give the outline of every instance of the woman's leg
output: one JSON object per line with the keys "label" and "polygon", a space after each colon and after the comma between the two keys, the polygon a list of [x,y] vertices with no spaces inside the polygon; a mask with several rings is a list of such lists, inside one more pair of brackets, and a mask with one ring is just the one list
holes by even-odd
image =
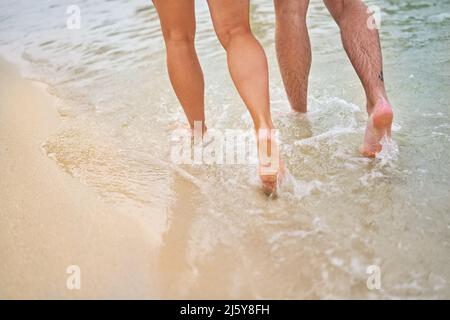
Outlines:
{"label": "woman's leg", "polygon": [[249,0],[208,0],[214,27],[219,40],[227,53],[227,58],[230,74],[237,89],[252,117],[258,138],[260,166],[260,174],[265,190],[269,192],[274,191],[278,175],[280,171],[278,149],[273,134],[274,127],[272,121],[270,111],[268,65],[265,53],[263,49],[252,33],[249,22]]}
{"label": "woman's leg", "polygon": [[205,118],[204,111],[204,80],[203,75],[196,52],[194,44],[196,26],[195,17],[195,5],[194,0],[152,0],[155,6],[159,15],[167,53],[167,63],[170,80],[177,96],[184,110],[191,127],[193,130],[195,121],[201,121],[204,129]]}

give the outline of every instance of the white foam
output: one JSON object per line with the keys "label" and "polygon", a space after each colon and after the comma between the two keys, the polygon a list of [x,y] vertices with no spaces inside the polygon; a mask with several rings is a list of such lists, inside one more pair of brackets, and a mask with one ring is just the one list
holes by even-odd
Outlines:
{"label": "white foam", "polygon": [[380,160],[382,160],[382,164],[391,163],[397,161],[399,153],[399,149],[397,143],[396,145],[395,141],[390,138],[386,136],[384,136],[380,142],[382,146],[382,151],[376,154],[376,158]]}

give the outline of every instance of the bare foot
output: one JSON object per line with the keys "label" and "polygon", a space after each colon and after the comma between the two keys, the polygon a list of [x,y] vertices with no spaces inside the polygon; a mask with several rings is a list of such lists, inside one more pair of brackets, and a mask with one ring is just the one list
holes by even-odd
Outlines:
{"label": "bare foot", "polygon": [[275,193],[278,183],[283,179],[285,171],[285,167],[280,155],[278,146],[276,142],[274,130],[268,129],[260,129],[257,136],[259,164],[258,171],[262,183],[262,187],[265,194],[270,195]]}
{"label": "bare foot", "polygon": [[380,143],[381,139],[385,136],[390,137],[393,118],[393,112],[391,106],[388,101],[384,98],[380,98],[369,117],[366,128],[365,136],[363,145],[361,147],[361,152],[364,156],[373,158],[378,153],[382,150],[382,146]]}

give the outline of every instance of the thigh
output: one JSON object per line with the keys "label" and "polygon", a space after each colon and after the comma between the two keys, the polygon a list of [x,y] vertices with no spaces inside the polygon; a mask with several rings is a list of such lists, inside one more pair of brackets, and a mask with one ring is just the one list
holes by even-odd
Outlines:
{"label": "thigh", "polygon": [[195,18],[195,0],[153,0],[160,19],[163,35],[166,40],[182,40],[193,39],[195,36],[195,29],[196,25]]}
{"label": "thigh", "polygon": [[214,28],[219,38],[222,43],[227,40],[227,38],[235,32],[246,31],[250,31],[249,14],[249,0],[208,0],[208,4],[210,9],[211,15],[213,22]]}

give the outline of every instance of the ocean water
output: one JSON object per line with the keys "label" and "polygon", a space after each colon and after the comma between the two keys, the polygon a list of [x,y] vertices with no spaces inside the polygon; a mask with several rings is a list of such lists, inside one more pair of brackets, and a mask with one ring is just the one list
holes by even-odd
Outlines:
{"label": "ocean water", "polygon": [[[205,165],[176,164],[169,157],[174,146],[173,131],[185,127],[185,118],[172,90],[166,73],[164,48],[156,12],[150,1],[99,0],[71,1],[42,0],[38,2],[0,0],[0,54],[19,65],[25,77],[48,84],[48,91],[59,99],[58,111],[63,121],[60,129],[43,142],[43,149],[62,169],[79,179],[111,204],[129,207],[129,215],[146,216],[152,236],[157,242],[158,297],[315,298],[450,298],[450,105],[450,1],[379,0],[366,3],[380,7],[385,80],[395,114],[392,143],[374,160],[361,157],[357,149],[363,139],[366,117],[363,90],[342,48],[338,29],[320,0],[311,1],[308,22],[313,49],[313,63],[310,80],[309,115],[301,116],[290,111],[278,71],[274,46],[274,15],[272,1],[252,0],[252,28],[266,50],[270,67],[271,106],[275,124],[280,130],[280,140],[285,162],[290,173],[277,198],[268,198],[259,190],[255,164]],[[225,55],[215,36],[205,2],[197,0],[197,47],[206,82],[206,113],[208,127],[220,131],[230,129],[251,130],[251,120],[229,77]],[[67,7],[77,5],[81,12],[80,29],[67,29]],[[382,287],[371,291],[367,286],[368,266],[379,266]]]}

